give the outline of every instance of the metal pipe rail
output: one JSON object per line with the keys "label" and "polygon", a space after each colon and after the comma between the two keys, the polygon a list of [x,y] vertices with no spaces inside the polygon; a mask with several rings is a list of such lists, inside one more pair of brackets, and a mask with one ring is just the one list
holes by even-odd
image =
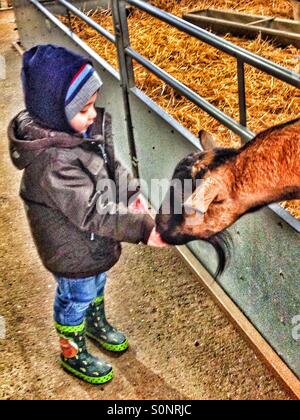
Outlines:
{"label": "metal pipe rail", "polygon": [[69,2],[64,0],[58,0],[57,2],[61,4],[66,7],[67,11],[68,10],[81,19],[94,29],[103,36],[109,41],[114,44],[116,44],[116,40],[115,36],[94,21],[76,7]]}
{"label": "metal pipe rail", "polygon": [[[190,100],[206,112],[246,141],[252,140],[255,134],[250,131],[223,112],[214,106],[173,77],[131,48],[127,47],[124,52],[141,64],[150,71],[168,84],[185,97]],[[58,2],[64,6],[75,15],[84,20],[89,25],[98,31],[102,35],[112,43],[116,44],[116,37],[115,37],[87,16],[72,4],[65,0],[58,0]],[[240,121],[246,123],[246,116],[244,111]]]}
{"label": "metal pipe rail", "polygon": [[[67,10],[80,18],[93,28],[95,29],[109,41],[113,43],[116,46],[119,60],[119,70],[122,83],[124,106],[126,114],[127,126],[127,132],[132,162],[132,169],[135,177],[139,178],[139,174],[138,165],[136,164],[137,160],[131,117],[128,93],[129,87],[127,80],[126,74],[128,70],[126,59],[123,61],[124,57],[122,53],[125,47],[121,45],[123,41],[116,21],[117,13],[114,13],[114,21],[115,31],[117,36],[113,35],[108,31],[88,17],[76,7],[69,2],[65,0],[58,0],[58,4],[59,3],[64,6]],[[133,79],[133,73],[132,76]]]}
{"label": "metal pipe rail", "polygon": [[256,68],[296,87],[300,89],[300,75],[275,63],[248,51],[221,38],[214,34],[185,21],[180,18],[151,5],[140,0],[126,0],[127,3],[153,16],[202,41]]}
{"label": "metal pipe rail", "polygon": [[[248,51],[221,38],[178,17],[164,11],[140,0],[126,0],[126,3],[136,7],[141,10],[178,29],[228,54],[237,59],[237,71],[238,83],[239,101],[240,123],[246,127],[247,123],[246,93],[245,84],[245,79],[244,68],[246,63],[276,78],[294,86],[300,88],[300,75],[275,63]],[[241,136],[245,141],[250,140],[249,133],[245,131]],[[236,128],[235,123],[231,128]],[[231,130],[238,134],[235,130]]]}
{"label": "metal pipe rail", "polygon": [[[68,28],[52,13],[43,5],[41,1],[37,0],[27,0],[38,10],[51,22],[63,32],[67,36],[73,40],[76,44],[84,50],[96,61],[105,67],[106,63],[93,49],[87,46],[87,44],[76,35]],[[111,71],[113,71],[116,78],[119,79],[119,73],[115,70],[111,68]],[[94,22],[95,25],[99,26],[91,19],[86,16],[86,23],[91,23],[88,21]],[[95,27],[96,31],[98,29]]]}
{"label": "metal pipe rail", "polygon": [[235,133],[247,141],[252,140],[256,135],[223,112],[211,104],[192,90],[160,68],[131,48],[127,47],[124,52],[132,58],[169,85],[182,95],[188,99]]}
{"label": "metal pipe rail", "polygon": [[[228,54],[237,58],[237,68],[239,92],[240,124],[204,99],[176,79],[131,48],[127,47],[124,52],[172,87],[182,95],[194,103],[247,142],[252,139],[256,135],[245,127],[247,122],[246,111],[246,99],[244,67],[245,62],[283,81],[300,88],[300,75],[279,65],[254,54],[230,43],[215,35],[151,5],[140,0],[126,0],[127,3],[132,5],[171,25],[176,27],[184,32],[197,38]],[[89,18],[77,8],[66,0],[59,0],[57,1],[74,14],[83,20],[112,43],[116,44],[116,37]]]}

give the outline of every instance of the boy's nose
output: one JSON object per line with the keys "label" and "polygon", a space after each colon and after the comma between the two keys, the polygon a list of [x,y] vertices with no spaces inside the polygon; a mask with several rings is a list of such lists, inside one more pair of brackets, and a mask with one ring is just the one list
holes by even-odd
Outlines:
{"label": "boy's nose", "polygon": [[95,119],[97,115],[97,113],[95,107],[93,107],[92,110],[92,118]]}
{"label": "boy's nose", "polygon": [[95,108],[94,107],[89,116],[89,120],[92,122],[96,119],[97,115]]}

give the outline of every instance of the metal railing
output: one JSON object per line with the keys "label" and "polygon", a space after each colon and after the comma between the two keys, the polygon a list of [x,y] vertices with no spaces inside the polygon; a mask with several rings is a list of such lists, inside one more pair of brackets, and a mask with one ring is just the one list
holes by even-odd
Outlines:
{"label": "metal railing", "polygon": [[115,36],[105,29],[100,25],[96,23],[93,19],[89,18],[86,14],[73,5],[71,3],[64,0],[59,0],[58,2],[64,6],[66,7],[66,9],[81,19],[86,23],[92,28],[96,30],[99,34],[103,36],[109,41],[114,44],[116,44],[116,40]]}
{"label": "metal railing", "polygon": [[140,0],[119,1],[119,6],[122,7],[122,3],[127,3],[180,30],[213,47],[237,59],[238,90],[239,100],[240,124],[226,115],[210,104],[205,101],[199,96],[180,83],[176,83],[174,79],[158,68],[149,61],[128,47],[125,52],[141,64],[168,83],[181,94],[189,99],[224,125],[247,141],[253,138],[253,133],[245,129],[247,122],[245,80],[244,65],[247,64],[291,85],[300,88],[300,75],[275,63],[248,51],[221,38],[178,17],[164,11]]}
{"label": "metal railing", "polygon": [[[118,56],[120,77],[122,85],[124,104],[127,122],[127,131],[133,166],[134,175],[138,176],[137,158],[131,116],[129,95],[136,87],[134,75],[133,59],[140,64],[183,96],[196,105],[240,137],[243,142],[251,141],[256,135],[246,127],[247,123],[246,90],[245,85],[245,63],[271,76],[295,87],[300,88],[300,75],[295,72],[257,55],[229,42],[218,36],[141,0],[112,0],[112,8],[115,36],[94,21],[67,0],[57,0],[61,5],[65,7],[67,11],[72,13],[81,19],[116,46]],[[126,6],[133,6],[203,42],[235,58],[237,63],[238,92],[240,121],[236,121],[165,71],[133,49],[130,45]],[[285,210],[276,203],[269,207],[282,218],[300,234],[300,222],[294,218]],[[50,12],[37,0],[29,0],[33,4],[49,17]]]}
{"label": "metal railing", "polygon": [[[179,93],[194,103],[206,112],[239,136],[246,141],[250,140],[256,135],[246,128],[247,119],[244,65],[247,64],[260,70],[280,80],[300,89],[300,75],[295,72],[248,51],[221,38],[178,17],[164,11],[141,0],[112,0],[112,5],[116,37],[96,23],[68,1],[64,0],[57,0],[61,4],[68,10],[80,18],[111,42],[119,46],[120,51],[118,56],[125,55],[124,60],[119,59],[126,64],[126,70],[128,77],[123,74],[128,80],[128,84],[130,88],[135,87],[134,78],[134,70],[131,62],[128,57],[136,61],[173,88]],[[154,64],[149,60],[130,47],[126,9],[128,4],[133,6],[149,14],[158,19],[167,23],[231,56],[236,58],[237,62],[237,69],[240,119],[239,123],[208,102],[199,95],[180,82],[165,71]],[[124,73],[122,67],[120,73]]]}
{"label": "metal railing", "polygon": [[[246,128],[247,118],[245,77],[244,66],[247,64],[260,70],[280,80],[300,89],[300,75],[295,72],[248,51],[225,40],[178,17],[164,11],[141,0],[112,0],[112,5],[114,20],[116,37],[115,37],[66,0],[59,0],[57,1],[96,30],[107,39],[116,44],[119,51],[119,60],[121,65],[120,72],[127,81],[126,85],[130,88],[135,87],[134,78],[134,71],[132,63],[128,58],[133,59],[143,66],[173,88],[179,93],[191,101],[232,131],[246,141],[250,140],[256,135]],[[126,9],[128,4],[133,6],[174,27],[202,41],[231,56],[236,58],[237,62],[237,69],[239,104],[240,122],[238,122],[211,104],[199,95],[180,82],[165,71],[154,64],[149,60],[130,47]],[[122,64],[126,66],[126,76]]]}

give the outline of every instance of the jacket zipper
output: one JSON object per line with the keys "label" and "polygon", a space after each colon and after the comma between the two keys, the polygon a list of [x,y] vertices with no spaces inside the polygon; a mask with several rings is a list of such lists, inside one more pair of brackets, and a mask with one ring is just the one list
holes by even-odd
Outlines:
{"label": "jacket zipper", "polygon": [[[108,165],[108,159],[104,146],[103,146],[100,144],[98,144],[98,147],[101,151],[105,164]],[[93,233],[91,233],[90,240],[93,241],[95,240],[95,234]]]}
{"label": "jacket zipper", "polygon": [[103,146],[100,144],[98,144],[98,148],[102,150],[101,151],[104,161],[107,166],[108,163],[108,159],[104,146]]}

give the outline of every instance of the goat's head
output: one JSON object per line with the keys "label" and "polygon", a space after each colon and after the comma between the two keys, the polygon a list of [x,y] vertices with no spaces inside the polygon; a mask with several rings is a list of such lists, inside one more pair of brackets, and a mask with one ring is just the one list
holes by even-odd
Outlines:
{"label": "goat's head", "polygon": [[[218,253],[220,262],[219,271],[223,270],[225,264],[226,246],[226,239],[224,235],[218,235],[237,218],[236,209],[231,211],[232,192],[229,186],[233,185],[232,179],[233,173],[230,168],[230,163],[239,152],[235,149],[224,149],[215,147],[215,141],[209,133],[203,131],[198,134],[203,152],[192,153],[178,163],[174,172],[170,188],[164,200],[156,218],[157,229],[165,242],[174,245],[182,245],[194,240],[202,239],[211,243]],[[186,197],[184,191],[184,180],[192,180],[192,195]],[[164,212],[168,207],[169,213]]]}

